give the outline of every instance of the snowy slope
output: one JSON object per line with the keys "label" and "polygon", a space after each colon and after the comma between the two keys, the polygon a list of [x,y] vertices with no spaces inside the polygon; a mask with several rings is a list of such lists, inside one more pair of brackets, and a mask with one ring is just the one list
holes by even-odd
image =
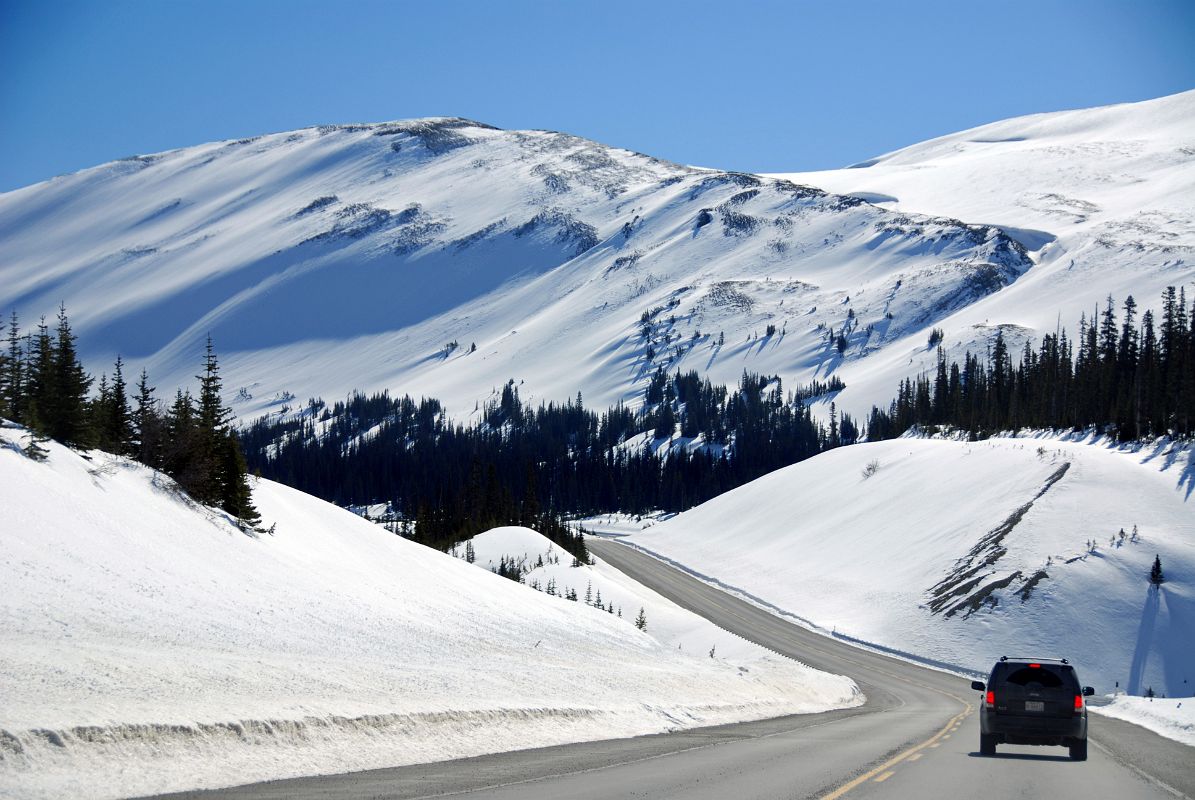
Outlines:
{"label": "snowy slope", "polygon": [[[1090,317],[1110,293],[1119,304],[1131,293],[1143,310],[1156,305],[1165,286],[1185,286],[1189,299],[1195,289],[1195,90],[1149,101],[1010,119],[927,141],[843,169],[785,174],[777,176],[858,197],[894,210],[952,217],[1000,227],[1026,246],[1038,264],[1022,280],[955,313],[938,324],[946,334],[945,346],[957,357],[967,348],[980,351],[996,325],[1003,326],[1016,351],[1025,336],[1037,339],[1061,325],[1073,336],[1081,312]],[[849,387],[840,401],[851,407],[855,393],[881,397],[899,379],[919,370],[934,354],[926,351],[922,348],[893,349],[890,358],[847,364],[842,374]]]}
{"label": "snowy slope", "polygon": [[[1195,627],[1195,466],[1191,451],[1166,444],[1123,450],[1106,443],[1042,437],[969,442],[910,438],[841,448],[775,472],[681,514],[631,534],[629,541],[828,631],[967,670],[986,672],[999,655],[1065,656],[1078,664],[1084,680],[1102,693],[1118,688],[1139,695],[1149,687],[1172,696],[1195,695],[1195,646],[1189,634]],[[1151,589],[1146,578],[1157,554],[1168,578],[1160,592]]]}
{"label": "snowy slope", "polygon": [[[655,639],[680,651],[738,662],[760,659],[760,648],[716,626],[704,618],[689,612],[595,557],[592,565],[573,566],[574,557],[535,531],[519,527],[504,527],[491,530],[472,538],[476,566],[496,572],[503,558],[527,568],[522,583],[541,591],[554,591],[559,597],[574,592],[578,603],[604,610],[627,622],[633,622],[642,610],[646,621],[646,628]],[[464,544],[453,550],[459,557],[464,557]]]}
{"label": "snowy slope", "polygon": [[636,400],[655,367],[705,370],[721,383],[735,383],[745,369],[807,380],[842,366],[829,335],[847,329],[853,359],[878,350],[1019,279],[1032,264],[1017,244],[995,229],[894,212],[782,180],[684,167],[558,133],[497,130],[466,120],[436,119],[307,129],[126,159],[0,195],[0,309],[16,308],[28,329],[65,300],[92,370],[105,371],[119,351],[133,374],[145,365],[159,386],[183,385],[195,373],[205,335],[211,332],[242,419],[318,394],[335,400],[354,388],[436,396],[459,418],[509,379],[523,380],[523,400],[566,399],[581,391],[591,407]]}
{"label": "snowy slope", "polygon": [[[273,534],[246,535],[217,514],[184,502],[170,484],[141,466],[93,452],[88,459],[51,443],[48,463],[35,463],[17,452],[22,430],[0,429],[0,486],[4,486],[0,554],[0,797],[109,797],[377,767],[830,708],[860,702],[853,683],[743,645],[714,659],[636,629],[631,620],[546,595],[397,537],[349,513],[277,484],[261,480],[253,497]],[[706,624],[677,609],[669,614],[680,625]],[[713,632],[703,631],[693,649],[708,648]],[[641,592],[617,577],[603,573],[627,592]]]}

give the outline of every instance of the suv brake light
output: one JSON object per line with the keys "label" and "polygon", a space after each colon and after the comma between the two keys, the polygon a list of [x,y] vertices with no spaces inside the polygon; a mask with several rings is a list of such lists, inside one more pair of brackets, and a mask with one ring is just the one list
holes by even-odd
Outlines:
{"label": "suv brake light", "polygon": [[1078,714],[1082,712],[1084,708],[1084,702],[1082,694],[1076,694],[1074,700],[1074,713]]}
{"label": "suv brake light", "polygon": [[994,691],[990,690],[986,693],[985,700],[985,706],[988,708],[993,708],[995,704],[995,700]]}

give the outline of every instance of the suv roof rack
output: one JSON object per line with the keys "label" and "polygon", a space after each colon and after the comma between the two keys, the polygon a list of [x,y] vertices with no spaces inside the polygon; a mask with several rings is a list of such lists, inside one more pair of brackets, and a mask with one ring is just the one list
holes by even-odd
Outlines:
{"label": "suv roof rack", "polygon": [[1064,664],[1070,664],[1067,658],[1036,657],[1017,657],[1001,656],[999,660],[1002,662],[1010,661],[1043,662],[1054,662]]}

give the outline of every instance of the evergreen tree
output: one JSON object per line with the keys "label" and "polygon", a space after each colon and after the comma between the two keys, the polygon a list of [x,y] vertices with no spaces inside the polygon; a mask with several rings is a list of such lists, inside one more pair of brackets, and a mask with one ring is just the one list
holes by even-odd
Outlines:
{"label": "evergreen tree", "polygon": [[17,313],[13,311],[9,320],[7,343],[7,356],[4,363],[3,379],[0,383],[0,401],[5,407],[5,414],[15,422],[23,422],[25,418],[26,395],[25,376],[25,362],[19,328]]}
{"label": "evergreen tree", "polygon": [[647,619],[645,614],[645,610],[642,606],[634,622],[635,627],[642,631],[646,631],[647,627]]}
{"label": "evergreen tree", "polygon": [[112,452],[120,455],[133,456],[137,454],[133,444],[135,436],[132,424],[132,416],[128,400],[126,383],[123,376],[123,359],[118,355],[114,365],[114,375],[111,387],[111,396],[105,424],[107,437],[113,447]]}
{"label": "evergreen tree", "polygon": [[97,386],[97,396],[88,403],[88,412],[93,442],[96,447],[107,452],[114,452],[112,441],[109,437],[109,429],[108,424],[112,400],[112,395],[109,387],[106,373],[102,373]]}
{"label": "evergreen tree", "polygon": [[198,425],[193,401],[189,392],[178,389],[174,400],[167,413],[165,423],[166,435],[162,450],[162,469],[179,483],[182,488],[198,500],[205,502],[197,494],[201,485],[201,473],[203,466],[196,456],[198,449]]}
{"label": "evergreen tree", "polygon": [[222,472],[227,463],[223,456],[223,441],[230,412],[224,405],[221,394],[222,385],[217,358],[210,335],[206,341],[202,375],[196,376],[200,386],[196,411],[195,450],[192,455],[196,468],[195,483],[190,492],[202,503],[223,506],[227,498],[224,493],[230,481]]}
{"label": "evergreen tree", "polygon": [[1150,583],[1155,586],[1159,586],[1166,581],[1165,580],[1160,560],[1160,556],[1156,555],[1155,560],[1150,570],[1149,579]]}
{"label": "evergreen tree", "polygon": [[0,351],[0,418],[15,418],[15,414],[9,408],[10,394],[8,387],[10,379],[9,358],[7,351]]}
{"label": "evergreen tree", "polygon": [[[50,350],[48,370],[40,376],[42,395],[38,410],[43,416],[46,431],[51,438],[73,447],[86,447],[92,444],[91,427],[87,412],[87,392],[93,382],[80,363],[75,347],[75,336],[68,318],[66,306],[60,306],[55,340]],[[39,349],[45,345],[39,342]]]}
{"label": "evergreen tree", "polygon": [[219,476],[221,481],[219,506],[247,526],[254,526],[260,522],[260,516],[252,502],[252,491],[249,483],[247,466],[236,433],[230,430],[222,432],[220,441]]}
{"label": "evergreen tree", "polygon": [[32,430],[49,434],[49,429],[46,417],[54,413],[54,353],[53,344],[44,316],[39,321],[36,335],[29,344],[25,406],[22,421]]}
{"label": "evergreen tree", "polygon": [[136,408],[132,413],[132,422],[135,429],[136,443],[136,456],[140,462],[155,469],[163,469],[163,437],[165,423],[158,409],[158,404],[153,395],[155,388],[148,385],[148,374],[143,368],[138,384],[137,403]]}
{"label": "evergreen tree", "polygon": [[56,336],[51,357],[49,382],[50,390],[44,407],[46,416],[47,432],[52,438],[69,446],[83,447],[90,445],[92,440],[87,411],[87,396],[92,380],[86,373],[78,358],[76,348],[76,338],[71,329],[64,305],[60,306]]}

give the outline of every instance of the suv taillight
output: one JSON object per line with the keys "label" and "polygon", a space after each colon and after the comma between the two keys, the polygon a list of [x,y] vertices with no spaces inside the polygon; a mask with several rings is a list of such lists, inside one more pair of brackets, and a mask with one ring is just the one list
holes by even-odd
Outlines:
{"label": "suv taillight", "polygon": [[985,706],[990,709],[990,708],[994,708],[995,700],[994,691],[990,690],[986,693],[985,700]]}
{"label": "suv taillight", "polygon": [[1084,702],[1082,694],[1076,694],[1074,700],[1074,713],[1077,714],[1082,713],[1084,706]]}

